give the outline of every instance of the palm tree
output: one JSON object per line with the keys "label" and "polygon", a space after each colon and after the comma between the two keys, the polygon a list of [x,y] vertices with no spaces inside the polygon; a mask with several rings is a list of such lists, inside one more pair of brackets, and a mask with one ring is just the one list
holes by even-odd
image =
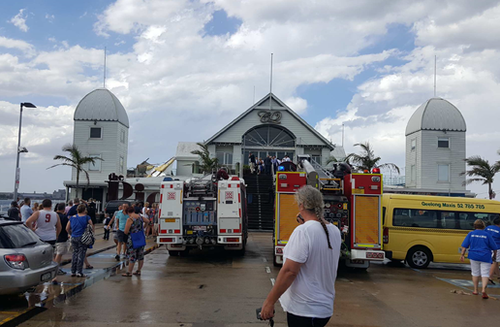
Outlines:
{"label": "palm tree", "polygon": [[56,155],[53,160],[60,160],[63,162],[52,166],[46,169],[50,169],[59,166],[70,166],[76,170],[76,197],[78,197],[79,180],[81,171],[85,174],[87,181],[87,186],[89,183],[89,176],[88,172],[84,168],[87,163],[95,164],[95,160],[99,160],[103,161],[103,159],[95,157],[84,157],[76,145],[72,145],[68,144],[68,145],[63,146],[62,151],[69,152],[69,156],[60,155]]}
{"label": "palm tree", "polygon": [[208,145],[198,142],[197,145],[202,149],[198,150],[191,151],[191,153],[199,156],[200,158],[200,167],[204,173],[212,173],[212,171],[218,167],[218,159],[216,158],[212,158],[210,157],[210,153],[208,149]]}
{"label": "palm tree", "polygon": [[479,156],[472,156],[464,160],[471,169],[460,174],[461,176],[465,175],[471,178],[465,180],[463,183],[464,186],[470,184],[474,182],[482,182],[483,185],[488,185],[488,190],[489,198],[492,199],[496,196],[492,188],[492,184],[495,176],[500,170],[500,162],[496,162],[495,164],[491,165],[489,164],[488,160],[484,159]]}
{"label": "palm tree", "polygon": [[366,170],[371,172],[373,168],[386,168],[393,169],[400,173],[400,170],[398,166],[392,163],[378,164],[381,159],[380,157],[376,157],[373,150],[370,146],[369,142],[359,143],[353,145],[361,147],[361,154],[351,153],[343,160],[348,163],[350,162],[355,169],[359,171],[364,171]]}

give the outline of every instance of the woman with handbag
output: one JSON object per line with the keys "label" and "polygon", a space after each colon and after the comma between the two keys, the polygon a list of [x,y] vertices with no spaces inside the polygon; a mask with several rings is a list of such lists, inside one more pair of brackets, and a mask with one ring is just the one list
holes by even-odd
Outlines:
{"label": "woman with handbag", "polygon": [[77,215],[70,217],[70,220],[66,227],[67,232],[71,235],[71,244],[73,249],[71,273],[71,276],[86,277],[83,273],[83,266],[87,249],[89,245],[93,244],[93,225],[89,216],[85,214],[86,210],[86,206],[84,204],[80,204],[77,208]]}
{"label": "woman with handbag", "polygon": [[128,271],[121,276],[127,277],[131,277],[134,266],[137,261],[139,262],[137,270],[132,274],[140,277],[142,268],[144,263],[144,249],[146,242],[144,231],[144,223],[147,224],[149,223],[149,219],[145,217],[140,214],[135,213],[133,207],[130,207],[126,210],[129,217],[127,220],[124,232],[125,234],[129,235],[127,243],[127,255],[129,262]]}

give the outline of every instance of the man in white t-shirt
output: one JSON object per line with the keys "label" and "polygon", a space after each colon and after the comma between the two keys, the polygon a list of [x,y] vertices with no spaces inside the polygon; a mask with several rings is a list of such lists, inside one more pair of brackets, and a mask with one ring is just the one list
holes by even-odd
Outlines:
{"label": "man in white t-shirt", "polygon": [[61,230],[61,223],[59,217],[52,209],[52,201],[49,199],[44,199],[42,203],[43,209],[35,212],[28,218],[26,222],[26,226],[34,231],[38,235],[41,240],[46,242],[55,246],[56,241],[59,234]]}
{"label": "man in white t-shirt", "polygon": [[300,225],[293,232],[284,250],[284,263],[274,286],[263,305],[261,315],[264,320],[274,317],[274,304],[279,299],[283,308],[287,313],[288,327],[314,326],[319,327],[325,326],[333,314],[333,309],[335,294],[335,282],[340,254],[341,238],[339,228],[323,220],[323,198],[321,193],[311,186],[303,186],[296,194],[296,201],[299,205],[299,213],[296,218]]}

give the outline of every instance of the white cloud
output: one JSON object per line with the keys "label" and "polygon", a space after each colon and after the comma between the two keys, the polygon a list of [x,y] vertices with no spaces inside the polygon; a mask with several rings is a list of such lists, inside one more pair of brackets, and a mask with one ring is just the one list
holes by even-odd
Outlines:
{"label": "white cloud", "polygon": [[[433,57],[438,55],[438,95],[445,97],[460,108],[466,117],[469,129],[469,154],[489,155],[490,160],[496,159],[496,110],[500,73],[497,34],[484,32],[496,30],[497,1],[472,2],[463,0],[436,3],[432,0],[414,1],[341,1],[265,0],[245,1],[221,0],[196,2],[187,0],[157,1],[118,0],[106,8],[99,16],[94,28],[99,35],[125,34],[133,49],[109,54],[107,85],[123,103],[129,114],[131,124],[128,162],[131,166],[149,156],[152,162],[160,162],[173,155],[178,141],[197,141],[206,139],[252,105],[254,85],[257,99],[266,94],[269,87],[269,53],[275,53],[274,93],[300,114],[308,113],[307,101],[295,93],[302,84],[327,83],[336,78],[352,80],[362,72],[387,59],[397,58],[405,62],[403,66],[387,64],[371,79],[367,80],[357,88],[350,104],[337,114],[324,111],[326,118],[315,125],[318,130],[336,143],[340,143],[342,122],[346,122],[346,151],[353,151],[352,144],[370,140],[383,159],[404,166],[404,131],[407,121],[417,106],[432,96]],[[79,47],[74,39],[51,51],[41,51],[28,61],[11,54],[0,54],[0,96],[21,96],[31,94],[66,98],[70,105],[56,109],[63,119],[56,125],[69,134],[56,137],[57,129],[33,125],[33,131],[39,131],[42,144],[30,144],[30,151],[47,164],[64,143],[71,141],[72,120],[71,115],[79,99],[102,84],[102,48]],[[408,53],[396,49],[359,55],[386,34],[389,24],[402,24],[410,28],[418,43],[418,48]],[[233,35],[204,36],[204,26],[219,8],[242,20],[241,25]],[[0,150],[0,157],[14,156],[14,147],[5,145]],[[16,138],[16,128],[8,128],[9,144]],[[0,176],[9,183],[12,173]],[[28,141],[37,134],[27,134],[24,140]],[[53,136],[57,142],[42,143]],[[115,42],[119,45],[123,42],[120,35]],[[10,126],[16,126],[14,114]],[[473,33],[484,33],[474,39]]]}
{"label": "white cloud", "polygon": [[34,46],[22,40],[11,39],[6,37],[0,36],[0,47],[2,47],[10,49],[17,49],[23,51],[26,56],[30,57],[34,55],[35,51]]}
{"label": "white cloud", "polygon": [[23,14],[25,10],[26,9],[21,9],[18,14],[11,18],[10,23],[11,23],[20,29],[21,31],[26,32],[27,32],[29,28],[26,23],[26,20],[27,16]]}

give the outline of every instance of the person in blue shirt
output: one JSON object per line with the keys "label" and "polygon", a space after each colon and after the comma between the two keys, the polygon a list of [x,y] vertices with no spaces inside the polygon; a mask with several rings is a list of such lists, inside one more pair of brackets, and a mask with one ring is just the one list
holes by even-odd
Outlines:
{"label": "person in blue shirt", "polygon": [[[498,217],[493,220],[493,225],[491,225],[486,228],[486,232],[488,232],[494,240],[498,251],[500,248],[500,217]],[[492,263],[490,271],[490,278],[494,276],[495,274],[500,280],[500,273],[498,265],[498,262],[500,262],[500,254],[497,254],[496,256],[492,258],[493,263]]]}
{"label": "person in blue shirt", "polygon": [[83,273],[83,267],[86,256],[86,253],[88,246],[82,243],[81,239],[89,223],[93,227],[92,222],[90,218],[86,213],[86,207],[84,204],[80,204],[77,209],[77,214],[69,218],[69,222],[66,227],[66,231],[71,235],[71,242],[73,250],[71,272],[71,276],[86,277]]}
{"label": "person in blue shirt", "polygon": [[127,220],[129,217],[127,213],[128,208],[128,204],[124,203],[123,205],[122,203],[122,210],[119,211],[116,215],[116,219],[118,227],[117,234],[118,240],[117,253],[115,257],[115,258],[118,262],[120,259],[120,255],[123,247],[123,252],[125,255],[126,251],[126,245],[128,237],[125,233],[125,228]]}
{"label": "person in blue shirt", "polygon": [[474,223],[474,230],[468,234],[462,244],[462,251],[460,260],[463,262],[466,249],[469,248],[469,252],[468,256],[471,266],[472,278],[474,286],[474,295],[478,295],[479,280],[482,279],[482,295],[483,299],[488,299],[488,296],[486,292],[486,288],[489,280],[489,274],[492,262],[492,250],[493,252],[493,256],[496,256],[497,247],[493,239],[488,232],[484,230],[486,226],[483,220],[478,219]]}

